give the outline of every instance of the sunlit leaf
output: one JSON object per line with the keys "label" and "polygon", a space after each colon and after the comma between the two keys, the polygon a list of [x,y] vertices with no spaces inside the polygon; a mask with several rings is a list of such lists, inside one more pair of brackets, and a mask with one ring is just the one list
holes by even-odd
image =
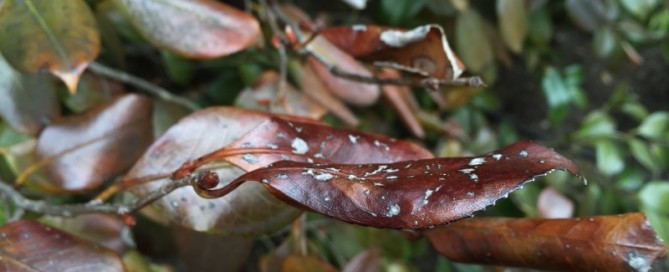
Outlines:
{"label": "sunlit leaf", "polygon": [[476,73],[481,72],[494,61],[493,49],[489,38],[487,34],[485,22],[475,10],[468,10],[458,15],[456,23],[456,48],[460,55],[466,67]]}
{"label": "sunlit leaf", "polygon": [[496,10],[497,12],[499,23],[500,33],[507,46],[514,52],[518,54],[522,52],[524,40],[527,34],[529,17],[525,0],[497,0]]}
{"label": "sunlit leaf", "polygon": [[113,0],[118,8],[126,15],[141,34],[155,46],[185,57],[199,59],[208,59],[228,55],[254,45],[260,36],[259,24],[255,18],[250,15],[228,5],[217,1],[209,0],[182,1],[178,0],[145,0],[141,1],[129,0]]}
{"label": "sunlit leaf", "polygon": [[646,117],[638,128],[638,131],[640,135],[653,139],[659,139],[666,136],[669,132],[669,112],[659,111],[661,112],[655,112]]}
{"label": "sunlit leaf", "polygon": [[74,93],[80,76],[89,63],[97,57],[100,49],[100,40],[93,15],[84,0],[63,0],[59,1],[29,0],[22,1],[14,0],[5,0],[0,11],[0,50],[10,64],[20,71],[28,73],[35,73],[46,70],[58,77],[66,84],[70,92]]}
{"label": "sunlit leaf", "polygon": [[318,32],[340,49],[354,57],[373,62],[380,66],[386,66],[426,77],[432,77],[440,79],[454,79],[459,77],[464,70],[464,66],[450,47],[446,34],[442,27],[438,25],[430,24],[407,30],[371,25],[358,25],[326,28]]}
{"label": "sunlit leaf", "polygon": [[546,219],[476,218],[463,220],[426,232],[427,236],[438,251],[449,259],[460,262],[523,267],[539,269],[576,271],[648,271],[655,260],[664,254],[666,249],[642,213],[632,213],[615,216],[601,216],[586,218],[564,219]]}
{"label": "sunlit leaf", "polygon": [[443,158],[380,164],[318,164],[289,161],[281,161],[248,173],[231,182],[215,188],[200,181],[194,187],[200,195],[210,198],[223,196],[248,181],[258,181],[276,196],[293,205],[350,223],[383,228],[412,229],[421,229],[443,224],[469,216],[474,212],[486,208],[536,177],[558,169],[562,169],[577,174],[577,168],[572,162],[555,152],[540,145],[528,142],[521,142],[488,154],[475,157]]}
{"label": "sunlit leaf", "polygon": [[35,136],[47,125],[60,115],[60,109],[52,82],[46,75],[28,75],[17,72],[6,62],[4,58],[0,54],[0,116],[6,123],[10,125],[16,130],[22,133]]}
{"label": "sunlit leaf", "polygon": [[67,233],[41,224],[33,221],[15,221],[0,228],[0,266],[5,271],[125,271],[120,258],[113,251],[79,238]]}
{"label": "sunlit leaf", "polygon": [[[51,183],[64,191],[71,192],[85,191],[95,188],[106,180],[127,170],[142,153],[152,140],[151,117],[151,101],[144,97],[132,94],[119,97],[79,115],[73,115],[63,119],[49,126],[40,134],[36,151],[38,161],[35,170],[43,167],[51,178]],[[23,178],[29,177],[31,171],[27,171]]]}

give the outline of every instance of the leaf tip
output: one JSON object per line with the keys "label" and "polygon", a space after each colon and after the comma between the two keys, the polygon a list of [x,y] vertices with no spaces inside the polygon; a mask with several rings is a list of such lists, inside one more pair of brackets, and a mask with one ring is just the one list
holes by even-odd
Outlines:
{"label": "leaf tip", "polygon": [[73,95],[76,93],[78,84],[81,76],[83,72],[88,65],[88,63],[83,63],[78,65],[71,70],[67,71],[55,70],[51,70],[51,73],[58,77],[66,86],[70,94]]}

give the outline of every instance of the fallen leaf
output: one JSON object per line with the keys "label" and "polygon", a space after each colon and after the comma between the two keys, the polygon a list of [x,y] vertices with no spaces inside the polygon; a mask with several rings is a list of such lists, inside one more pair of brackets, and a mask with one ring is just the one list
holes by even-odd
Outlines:
{"label": "fallen leaf", "polygon": [[568,218],[572,217],[574,210],[574,205],[572,201],[568,198],[557,191],[553,187],[548,187],[543,189],[539,195],[537,203],[537,209],[540,217],[545,218]]}
{"label": "fallen leaf", "polygon": [[60,108],[52,82],[47,75],[28,75],[20,73],[12,68],[0,54],[0,116],[4,122],[8,124],[17,131],[26,134],[34,136],[38,135],[41,130],[52,121],[60,116]]}
{"label": "fallen leaf", "polygon": [[185,57],[197,59],[209,59],[229,55],[254,45],[260,37],[260,29],[257,20],[252,16],[242,11],[220,2],[209,0],[182,1],[178,0],[146,0],[142,1],[128,0],[113,0],[116,5],[129,19],[141,34],[155,46]]}
{"label": "fallen leaf", "polygon": [[0,228],[0,265],[3,271],[125,271],[119,255],[108,249],[71,235],[67,233],[41,224],[34,221],[21,220],[10,223]]}
{"label": "fallen leaf", "polygon": [[569,160],[550,149],[531,142],[520,142],[488,154],[475,157],[441,158],[378,164],[318,164],[290,161],[280,161],[263,168],[245,174],[230,183],[214,188],[200,181],[193,186],[202,197],[213,198],[223,196],[248,181],[258,181],[276,196],[293,205],[350,223],[381,228],[410,229],[422,229],[448,223],[471,215],[475,211],[484,209],[536,177],[558,169],[566,170],[577,175],[577,167]]}
{"label": "fallen leaf", "polygon": [[[152,140],[151,116],[152,108],[151,100],[140,95],[131,94],[118,97],[81,114],[69,116],[60,120],[44,129],[38,140],[36,151],[37,163],[32,169],[36,170],[43,167],[47,175],[51,177],[51,183],[64,192],[77,192],[90,190],[96,188],[106,180],[127,170],[142,153]],[[31,174],[31,170],[26,170],[17,178],[20,182]]]}
{"label": "fallen leaf", "polygon": [[70,92],[75,93],[80,75],[91,62],[96,58],[100,49],[100,38],[96,28],[95,18],[84,0],[43,1],[29,0],[22,1],[12,0],[6,0],[0,10],[0,49],[10,64],[21,72],[30,73],[35,73],[46,70],[58,77],[66,84]]}
{"label": "fallen leaf", "polygon": [[360,25],[325,28],[318,33],[340,49],[354,57],[374,62],[378,65],[393,68],[427,77],[431,77],[439,79],[457,79],[464,70],[464,66],[455,53],[451,49],[445,33],[442,26],[431,24],[408,30],[372,25]]}
{"label": "fallen leaf", "polygon": [[665,254],[665,247],[657,237],[643,214],[639,213],[622,214],[622,215],[567,219],[549,219],[475,218],[458,221],[446,226],[427,231],[426,235],[441,254],[454,261],[461,262],[526,267],[540,269],[578,271],[648,271],[655,259]]}
{"label": "fallen leaf", "polygon": [[[312,53],[313,57],[306,59],[309,66],[322,81],[332,92],[336,96],[349,103],[360,106],[367,106],[377,102],[380,93],[379,87],[375,84],[364,83],[358,82],[333,75],[329,69],[333,67],[341,71],[365,77],[372,77],[372,73],[360,63],[348,54],[342,51],[321,36],[317,36],[307,44],[305,49]],[[328,67],[321,62],[327,63]]]}
{"label": "fallen leaf", "polygon": [[325,108],[294,88],[290,83],[286,83],[283,97],[279,97],[279,85],[280,77],[278,73],[271,71],[267,71],[260,76],[253,87],[244,89],[236,98],[235,105],[239,107],[276,113],[294,115],[306,117],[314,119],[320,119],[328,112]]}

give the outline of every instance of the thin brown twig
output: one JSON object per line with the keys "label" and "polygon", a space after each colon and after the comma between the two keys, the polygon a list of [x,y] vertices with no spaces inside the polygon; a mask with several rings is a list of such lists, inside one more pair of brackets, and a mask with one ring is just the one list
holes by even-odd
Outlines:
{"label": "thin brown twig", "polygon": [[175,189],[189,185],[193,182],[196,176],[191,176],[186,178],[174,180],[160,188],[160,190],[156,190],[141,198],[135,200],[127,204],[108,204],[96,202],[92,202],[83,204],[68,204],[60,205],[49,203],[45,201],[28,199],[19,192],[0,179],[0,194],[6,196],[7,200],[11,202],[20,210],[30,211],[46,215],[66,217],[70,217],[82,214],[95,213],[109,213],[121,215],[125,215],[136,211],[174,191]]}
{"label": "thin brown twig", "polygon": [[187,99],[175,95],[163,88],[143,79],[123,71],[117,70],[97,62],[94,62],[89,65],[89,69],[95,73],[108,77],[133,86],[146,92],[160,99],[182,105],[183,106],[191,110],[196,110],[200,108],[197,104]]}
{"label": "thin brown twig", "polygon": [[276,16],[273,11],[268,4],[266,0],[259,0],[266,19],[272,31],[279,39],[277,50],[279,54],[279,70],[280,78],[278,87],[277,98],[277,103],[283,101],[287,91],[287,66],[288,58],[286,48],[286,46],[289,42],[287,37],[280,28],[278,24]]}

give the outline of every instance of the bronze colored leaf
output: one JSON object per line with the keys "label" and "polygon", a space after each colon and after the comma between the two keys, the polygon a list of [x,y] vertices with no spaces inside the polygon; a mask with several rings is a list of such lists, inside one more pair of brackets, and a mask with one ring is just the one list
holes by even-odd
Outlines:
{"label": "bronze colored leaf", "polygon": [[46,69],[61,79],[73,94],[76,90],[77,84],[80,76],[90,62],[96,58],[100,49],[100,38],[96,28],[95,18],[85,2],[81,0],[62,0],[58,1],[40,0],[5,0],[0,11],[0,50],[12,66],[25,73],[36,73]]}
{"label": "bronze colored leaf", "polygon": [[[228,184],[214,188],[199,181],[194,187],[202,197],[214,198],[227,194],[246,181],[259,181],[276,196],[296,206],[350,223],[382,228],[411,229],[421,229],[443,224],[469,216],[476,211],[484,209],[536,177],[561,168],[577,175],[577,167],[569,160],[550,149],[531,142],[520,142],[488,154],[475,157],[441,158],[378,164],[318,164],[289,161],[281,161],[243,175]],[[349,153],[354,158],[355,153]]]}
{"label": "bronze colored leaf", "polygon": [[658,238],[643,214],[639,213],[633,213],[613,216],[601,216],[586,218],[562,219],[549,219],[475,218],[463,220],[426,232],[427,236],[438,251],[449,259],[460,262],[526,267],[540,269],[575,271],[648,271],[655,259],[665,254],[665,246]]}
{"label": "bronze colored leaf", "polygon": [[379,135],[366,134],[351,130],[336,128],[306,120],[290,119],[286,116],[269,117],[269,118],[234,142],[210,154],[203,156],[192,162],[186,164],[176,172],[176,177],[180,178],[195,171],[199,167],[215,161],[225,160],[237,166],[246,171],[252,171],[278,161],[289,160],[294,162],[359,164],[368,163],[388,163],[406,160],[424,159],[434,157],[429,151],[410,142],[398,140]]}
{"label": "bronze colored leaf", "polygon": [[[425,133],[417,117],[417,109],[412,105],[417,103],[412,95],[411,89],[407,86],[391,85],[382,86],[383,97],[390,103],[405,125],[411,131],[413,135],[419,138],[424,138]],[[386,69],[379,76],[382,78],[396,78],[400,77],[398,71]]]}
{"label": "bronze colored leaf", "polygon": [[355,256],[344,268],[341,272],[375,272],[380,271],[380,255],[379,250],[373,248],[362,252]]}
{"label": "bronze colored leaf", "polygon": [[328,112],[326,109],[315,101],[294,89],[292,85],[287,83],[285,87],[283,98],[278,97],[279,93],[279,84],[280,78],[278,73],[271,71],[267,71],[260,76],[253,87],[245,89],[236,97],[235,105],[239,107],[276,113],[302,116],[314,119],[319,119]]}
{"label": "bronze colored leaf", "polygon": [[[66,192],[76,192],[94,189],[106,180],[127,170],[149,145],[152,140],[151,115],[152,109],[152,101],[139,95],[129,94],[117,98],[83,113],[65,118],[47,127],[41,134],[38,140],[36,151],[38,161],[36,169],[43,166],[55,186]],[[21,180],[31,173],[29,169],[22,174]]]}
{"label": "bronze colored leaf", "polygon": [[318,32],[336,46],[354,57],[374,62],[380,65],[387,66],[418,74],[423,76],[441,79],[456,79],[464,72],[464,67],[458,57],[451,49],[445,33],[442,27],[438,25],[425,25],[409,30],[405,30],[387,27],[371,25],[356,25],[326,28]]}
{"label": "bronze colored leaf", "polygon": [[326,108],[334,115],[350,126],[357,126],[359,122],[358,118],[338,99],[330,91],[318,77],[312,68],[307,65],[304,65],[298,68],[301,68],[299,81],[301,82],[303,92],[309,97],[315,101],[316,101]]}
{"label": "bronze colored leaf", "polygon": [[281,266],[281,271],[284,272],[335,272],[337,271],[333,266],[326,262],[310,256],[300,256],[292,255],[287,257],[286,257]]}
{"label": "bronze colored leaf", "polygon": [[34,221],[21,220],[10,223],[0,228],[0,270],[5,271],[124,271],[123,263],[117,254],[108,249],[71,235],[65,232],[46,226]]}
{"label": "bronze colored leaf", "polygon": [[[370,105],[376,102],[380,94],[379,87],[374,84],[362,83],[339,77],[332,74],[329,69],[318,60],[313,57],[306,59],[309,66],[322,81],[332,92],[336,96],[349,103],[360,106],[365,106]],[[324,38],[320,36],[316,36],[313,40],[309,42],[305,48],[329,66],[344,71],[358,75],[367,77],[371,77],[372,73],[355,59],[348,54],[340,50]]]}
{"label": "bronze colored leaf", "polygon": [[154,45],[181,56],[198,59],[210,59],[228,55],[242,50],[255,44],[260,35],[260,29],[257,20],[252,16],[226,4],[211,0],[196,0],[192,1],[172,0],[113,0],[116,5],[129,19],[141,34]]}
{"label": "bronze colored leaf", "polygon": [[26,134],[34,136],[38,135],[43,128],[60,115],[60,107],[53,86],[53,84],[48,75],[28,75],[17,72],[6,62],[4,58],[0,54],[0,117],[8,124],[17,131]]}

